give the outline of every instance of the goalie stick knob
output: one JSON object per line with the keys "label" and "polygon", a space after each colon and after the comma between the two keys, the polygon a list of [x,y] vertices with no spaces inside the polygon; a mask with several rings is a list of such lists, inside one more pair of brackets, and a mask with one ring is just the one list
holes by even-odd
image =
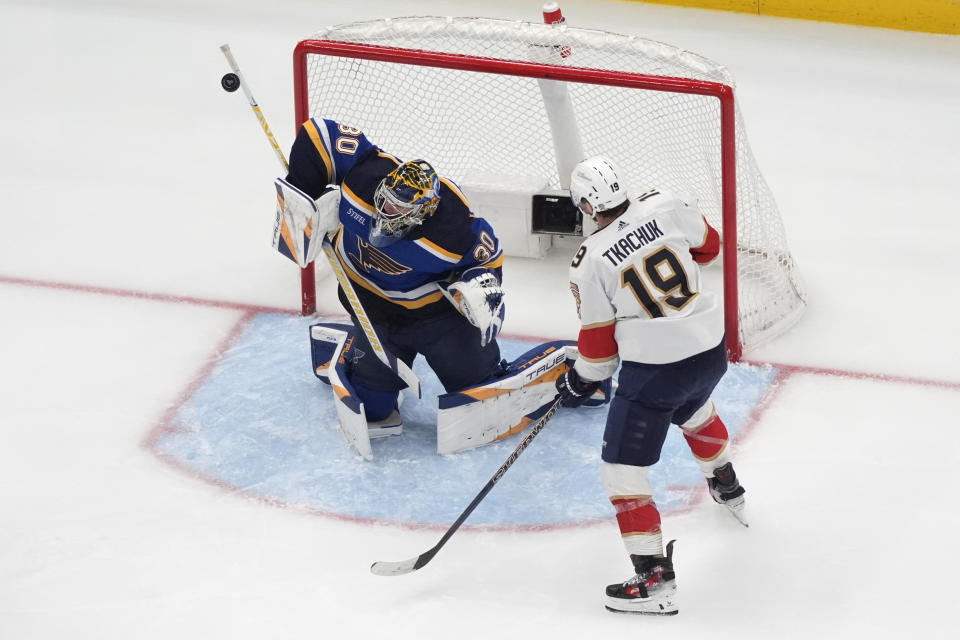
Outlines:
{"label": "goalie stick knob", "polygon": [[224,75],[221,79],[221,85],[226,92],[235,92],[240,86],[240,80],[238,75],[232,72]]}

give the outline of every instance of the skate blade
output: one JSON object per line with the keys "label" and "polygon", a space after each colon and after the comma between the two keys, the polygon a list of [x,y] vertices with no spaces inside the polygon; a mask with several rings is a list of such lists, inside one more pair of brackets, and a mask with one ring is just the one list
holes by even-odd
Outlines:
{"label": "skate blade", "polygon": [[732,516],[743,526],[749,528],[749,524],[747,521],[743,512],[743,506],[741,505],[738,509],[730,508],[727,509]]}
{"label": "skate blade", "polygon": [[368,427],[368,434],[370,439],[382,438],[385,437],[402,434],[402,425],[398,426],[388,427]]}
{"label": "skate blade", "polygon": [[674,615],[678,613],[678,608],[674,602],[677,587],[669,588],[647,599],[624,600],[605,597],[605,608],[610,612],[642,615]]}
{"label": "skate blade", "polygon": [[369,439],[373,439],[402,434],[403,424],[401,417],[396,409],[391,414],[381,420],[367,423]]}
{"label": "skate blade", "polygon": [[678,614],[678,609],[658,611],[636,610],[627,610],[615,608],[605,604],[605,607],[608,611],[619,614],[642,615],[654,615],[669,616]]}

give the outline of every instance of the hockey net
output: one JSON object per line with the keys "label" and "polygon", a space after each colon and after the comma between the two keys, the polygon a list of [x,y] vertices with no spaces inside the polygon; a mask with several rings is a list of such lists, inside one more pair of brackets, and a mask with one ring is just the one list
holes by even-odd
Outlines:
{"label": "hockey net", "polygon": [[[805,296],[786,239],[778,208],[749,148],[740,112],[733,99],[733,79],[725,68],[700,56],[658,42],[596,30],[484,18],[409,17],[348,24],[327,28],[298,44],[294,56],[297,124],[313,116],[334,119],[362,129],[375,144],[404,159],[425,157],[444,175],[463,185],[560,192],[567,187],[571,158],[566,158],[556,137],[573,135],[577,158],[603,154],[617,161],[633,194],[654,187],[697,196],[703,214],[723,235],[724,296],[727,319],[728,350],[732,358],[787,329],[804,310]],[[575,118],[575,127],[559,126],[544,106],[547,86],[559,87]],[[304,312],[312,312],[313,272],[304,276]]]}

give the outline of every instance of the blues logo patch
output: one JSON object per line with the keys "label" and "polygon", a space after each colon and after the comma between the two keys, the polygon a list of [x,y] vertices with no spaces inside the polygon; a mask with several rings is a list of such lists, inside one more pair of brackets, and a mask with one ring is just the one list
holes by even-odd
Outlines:
{"label": "blues logo patch", "polygon": [[349,253],[351,260],[364,270],[368,272],[374,270],[391,275],[401,275],[410,271],[411,268],[398,262],[386,253],[357,237],[357,247],[359,254],[359,258]]}

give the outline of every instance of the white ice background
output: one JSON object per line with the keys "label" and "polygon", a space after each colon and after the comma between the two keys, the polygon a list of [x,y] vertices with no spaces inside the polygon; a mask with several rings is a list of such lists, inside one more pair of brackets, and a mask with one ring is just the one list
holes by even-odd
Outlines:
{"label": "white ice background", "polygon": [[[599,0],[563,2],[569,22],[662,40],[722,62],[734,73],[753,151],[783,213],[789,241],[810,294],[810,308],[792,332],[746,357],[781,364],[788,373],[736,451],[737,468],[747,488],[752,527],[744,530],[708,501],[664,520],[665,535],[676,539],[681,614],[670,620],[613,616],[599,604],[603,585],[627,577],[628,566],[613,522],[553,531],[461,531],[422,571],[398,579],[372,576],[370,562],[408,558],[434,545],[439,532],[339,520],[207,482],[166,461],[144,444],[191,395],[257,308],[298,309],[297,269],[269,248],[276,161],[241,96],[218,88],[226,64],[217,46],[229,41],[274,130],[286,147],[294,131],[291,70],[293,44],[324,25],[394,15],[484,15],[537,21],[541,7],[535,2],[357,2],[217,0],[0,2],[0,513],[0,638],[431,638],[668,636],[672,638],[955,637],[955,577],[960,571],[955,485],[960,453],[956,411],[960,397],[956,187],[960,171],[960,39],[953,37]],[[508,334],[570,339],[578,326],[566,286],[566,255],[542,261],[507,259]],[[329,277],[321,285],[323,311],[339,313]],[[552,501],[551,486],[529,486]],[[546,312],[555,324],[549,336],[543,330]]]}

